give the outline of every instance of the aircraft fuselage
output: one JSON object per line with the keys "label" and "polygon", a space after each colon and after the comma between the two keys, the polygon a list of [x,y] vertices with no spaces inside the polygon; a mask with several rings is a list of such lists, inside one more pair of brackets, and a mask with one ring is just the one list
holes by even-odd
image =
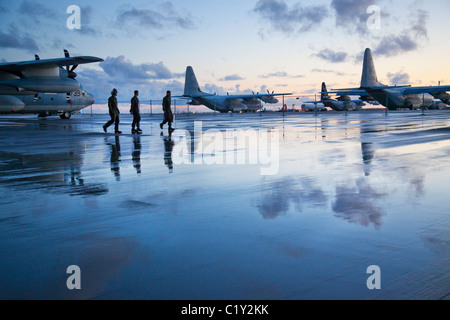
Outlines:
{"label": "aircraft fuselage", "polygon": [[365,90],[377,101],[382,105],[386,107],[391,110],[397,110],[403,108],[414,110],[424,108],[428,108],[433,105],[434,101],[435,100],[433,96],[427,93],[423,94],[405,94],[404,90],[403,88],[383,89],[378,89],[370,88]]}
{"label": "aircraft fuselage", "polygon": [[330,108],[335,111],[358,111],[362,109],[362,107],[363,103],[359,105],[357,103],[349,101],[339,101],[328,99],[322,102],[325,106]]}
{"label": "aircraft fuselage", "polygon": [[263,108],[262,102],[257,99],[229,99],[225,96],[206,96],[204,97],[196,97],[191,104],[196,105],[203,105],[209,108],[209,109],[223,113],[232,112],[255,112]]}
{"label": "aircraft fuselage", "polygon": [[92,95],[81,89],[72,92],[70,95],[62,94],[45,94],[29,95],[7,96],[1,96],[0,101],[0,113],[9,114],[9,113],[30,114],[52,115],[77,112],[95,103],[95,99]]}

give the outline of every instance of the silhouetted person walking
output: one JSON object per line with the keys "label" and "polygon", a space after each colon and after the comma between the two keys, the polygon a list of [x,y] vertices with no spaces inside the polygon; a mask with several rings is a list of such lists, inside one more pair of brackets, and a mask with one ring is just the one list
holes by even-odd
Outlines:
{"label": "silhouetted person walking", "polygon": [[173,114],[171,108],[171,91],[167,91],[167,93],[163,100],[162,107],[163,107],[164,115],[164,119],[162,123],[160,125],[161,130],[163,130],[163,126],[167,123],[169,124],[169,134],[170,134],[175,130],[172,128],[173,118]]}
{"label": "silhouetted person walking", "polygon": [[133,116],[132,129],[132,134],[138,133],[138,134],[143,132],[140,128],[140,123],[141,119],[139,107],[139,102],[140,104],[138,97],[140,92],[136,90],[134,93],[134,96],[131,100],[131,107],[130,112]]}
{"label": "silhouetted person walking", "polygon": [[120,134],[123,132],[119,131],[119,125],[120,121],[119,118],[120,112],[118,108],[117,96],[118,92],[116,89],[112,89],[111,96],[108,101],[109,115],[110,113],[111,120],[104,125],[103,128],[105,133],[107,132],[107,128],[110,127],[114,122],[115,126],[115,134]]}

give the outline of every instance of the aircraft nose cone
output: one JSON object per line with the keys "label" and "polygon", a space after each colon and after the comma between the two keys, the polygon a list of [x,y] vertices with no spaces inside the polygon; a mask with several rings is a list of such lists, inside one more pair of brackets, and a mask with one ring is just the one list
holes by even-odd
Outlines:
{"label": "aircraft nose cone", "polygon": [[86,94],[87,97],[86,97],[88,105],[93,105],[95,103],[95,99],[93,95],[89,93]]}

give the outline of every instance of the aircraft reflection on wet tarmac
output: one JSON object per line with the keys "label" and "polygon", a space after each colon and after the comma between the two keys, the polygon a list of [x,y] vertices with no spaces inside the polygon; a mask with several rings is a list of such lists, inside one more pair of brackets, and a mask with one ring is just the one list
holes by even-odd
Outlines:
{"label": "aircraft reflection on wet tarmac", "polygon": [[[175,299],[235,299],[382,298],[384,292],[396,298],[414,295],[410,287],[403,287],[397,280],[413,269],[415,275],[426,274],[446,285],[447,269],[439,271],[435,266],[450,258],[450,246],[447,192],[450,179],[450,136],[448,111],[428,112],[426,118],[415,112],[391,113],[388,117],[379,113],[308,115],[214,115],[201,115],[178,118],[173,136],[160,132],[158,118],[144,118],[142,125],[146,134],[114,136],[100,131],[107,116],[83,116],[69,121],[13,117],[0,117],[0,213],[0,287],[9,289],[0,293],[0,298],[31,298],[108,299],[112,298]],[[193,164],[175,164],[173,153],[184,131],[194,129],[194,121],[203,121],[203,130],[216,129],[220,131],[236,128],[280,129],[280,171],[274,176],[262,176],[257,165],[194,165],[198,144],[192,138],[188,147]],[[374,263],[379,264],[392,280],[383,282],[385,291],[374,293],[365,288],[365,269]],[[66,267],[78,264],[84,273],[83,290],[77,294],[64,289]],[[429,290],[427,298],[449,293],[448,287],[441,285],[435,290]],[[122,116],[121,127],[131,124],[131,117]]]}
{"label": "aircraft reflection on wet tarmac", "polygon": [[80,144],[78,148],[72,149],[77,151],[36,154],[21,154],[10,152],[0,151],[0,183],[16,189],[32,191],[42,189],[46,189],[51,192],[60,193],[66,193],[72,195],[88,196],[91,195],[101,195],[107,193],[108,189],[105,184],[100,183],[86,182],[81,172],[81,168],[83,164],[83,154],[82,147]]}

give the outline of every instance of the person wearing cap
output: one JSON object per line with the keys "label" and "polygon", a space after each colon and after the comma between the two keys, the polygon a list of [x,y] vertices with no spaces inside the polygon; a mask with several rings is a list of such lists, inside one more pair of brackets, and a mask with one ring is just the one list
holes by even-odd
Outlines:
{"label": "person wearing cap", "polygon": [[139,103],[140,103],[138,98],[139,94],[139,90],[135,90],[137,91],[134,91],[134,96],[131,100],[131,105],[130,112],[133,116],[132,129],[132,134],[134,134],[138,133],[139,134],[143,132],[140,128],[140,123],[141,119],[139,107]]}
{"label": "person wearing cap", "polygon": [[105,133],[107,132],[107,128],[111,126],[114,122],[115,126],[115,134],[120,134],[123,132],[119,131],[119,125],[120,121],[119,118],[120,112],[118,108],[117,96],[118,92],[116,89],[113,89],[111,93],[111,97],[109,98],[108,103],[109,113],[111,117],[111,120],[106,123],[103,127]]}

